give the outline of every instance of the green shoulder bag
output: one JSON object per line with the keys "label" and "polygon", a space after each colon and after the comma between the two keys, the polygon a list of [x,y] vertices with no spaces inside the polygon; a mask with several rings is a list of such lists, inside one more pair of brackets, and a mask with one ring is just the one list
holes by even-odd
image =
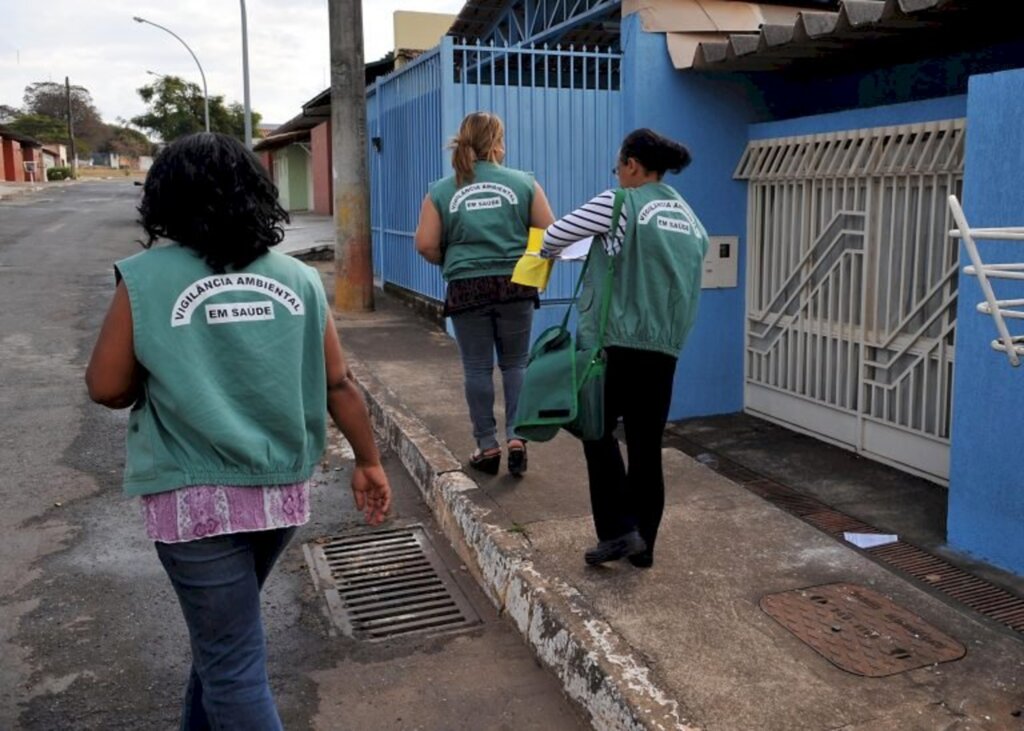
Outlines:
{"label": "green shoulder bag", "polygon": [[[579,351],[575,338],[568,327],[572,307],[576,305],[590,260],[588,256],[577,282],[573,299],[561,323],[542,332],[532,346],[517,407],[516,434],[528,441],[542,442],[552,439],[562,427],[584,441],[600,439],[604,430],[604,399],[606,360],[603,344],[610,304],[614,276],[615,258],[610,259],[604,282],[597,341],[594,348]],[[620,189],[614,198],[611,232],[617,232],[624,196]]]}

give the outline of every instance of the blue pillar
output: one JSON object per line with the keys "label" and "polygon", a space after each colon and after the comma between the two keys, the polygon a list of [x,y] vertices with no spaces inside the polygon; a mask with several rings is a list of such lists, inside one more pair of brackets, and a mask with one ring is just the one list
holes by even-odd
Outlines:
{"label": "blue pillar", "polygon": [[[1024,367],[1013,369],[1004,355],[991,349],[990,342],[997,337],[992,317],[980,315],[974,307],[984,298],[974,277],[960,276],[948,526],[949,544],[1024,576],[1024,459],[1021,446],[1024,435]],[[1024,69],[973,77],[969,83],[964,205],[968,222],[975,227],[1024,226],[1024,124]],[[1024,243],[983,242],[978,244],[985,263],[1024,261]],[[1024,285],[998,280],[994,284],[999,299],[1024,298]],[[1011,332],[1021,333],[1020,328],[1011,322]],[[966,254],[961,250],[961,263],[967,263]]]}
{"label": "blue pillar", "polygon": [[733,180],[733,174],[748,141],[748,125],[754,120],[758,94],[745,79],[724,77],[706,78],[692,71],[678,71],[672,66],[664,34],[644,33],[637,14],[624,18],[622,36],[624,55],[622,79],[625,132],[646,126],[688,145],[694,161],[680,176],[669,176],[665,179],[682,193],[705,225],[710,235],[738,236],[740,240],[738,287],[730,289],[703,290],[698,321],[679,360],[670,419],[735,412],[743,409],[747,204],[747,184]]}

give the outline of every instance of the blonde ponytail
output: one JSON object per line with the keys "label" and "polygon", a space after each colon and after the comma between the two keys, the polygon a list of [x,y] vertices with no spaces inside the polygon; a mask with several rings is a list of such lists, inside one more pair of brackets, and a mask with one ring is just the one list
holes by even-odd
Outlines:
{"label": "blonde ponytail", "polygon": [[458,135],[450,141],[449,147],[452,151],[452,166],[455,172],[457,186],[461,187],[473,182],[475,175],[474,166],[476,162],[496,159],[499,150],[504,144],[504,125],[497,115],[485,112],[475,112],[466,116],[462,122]]}
{"label": "blonde ponytail", "polygon": [[451,146],[453,150],[452,159],[452,166],[455,172],[457,184],[460,187],[473,182],[475,176],[474,167],[477,157],[472,145],[468,139],[460,136],[452,139]]}

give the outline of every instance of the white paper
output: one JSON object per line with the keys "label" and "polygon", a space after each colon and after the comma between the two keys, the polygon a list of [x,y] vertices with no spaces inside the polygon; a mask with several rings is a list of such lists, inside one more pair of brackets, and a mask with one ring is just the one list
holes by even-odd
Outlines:
{"label": "white paper", "polygon": [[563,249],[558,258],[562,260],[574,260],[585,259],[588,255],[594,240],[594,237],[587,237]]}
{"label": "white paper", "polygon": [[848,532],[844,532],[844,539],[848,542],[860,548],[865,549],[892,544],[898,542],[898,535],[894,534],[871,534]]}

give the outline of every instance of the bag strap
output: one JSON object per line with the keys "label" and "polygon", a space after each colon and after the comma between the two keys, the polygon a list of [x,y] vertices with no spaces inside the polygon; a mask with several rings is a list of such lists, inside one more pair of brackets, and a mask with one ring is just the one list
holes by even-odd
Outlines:
{"label": "bag strap", "polygon": [[[603,292],[597,348],[602,348],[609,310],[611,295],[611,289],[614,276],[615,258],[611,256],[606,274]],[[562,328],[567,329],[573,307],[577,304],[591,259],[589,253],[581,269],[574,292],[572,300],[566,310],[562,323]],[[610,232],[612,236],[617,235],[625,193],[623,189],[616,189],[614,196],[611,227]]]}
{"label": "bag strap", "polygon": [[563,330],[568,329],[568,324],[573,307],[577,304],[578,300],[590,261],[590,258],[588,254],[582,267],[575,287],[573,296],[566,310],[561,326]]}
{"label": "bag strap", "polygon": [[[604,283],[598,335],[596,349],[599,350],[603,347],[610,307],[615,269],[616,257],[610,256]],[[622,189],[617,189],[614,197],[611,232],[612,236],[618,236],[618,230],[625,193]]]}

